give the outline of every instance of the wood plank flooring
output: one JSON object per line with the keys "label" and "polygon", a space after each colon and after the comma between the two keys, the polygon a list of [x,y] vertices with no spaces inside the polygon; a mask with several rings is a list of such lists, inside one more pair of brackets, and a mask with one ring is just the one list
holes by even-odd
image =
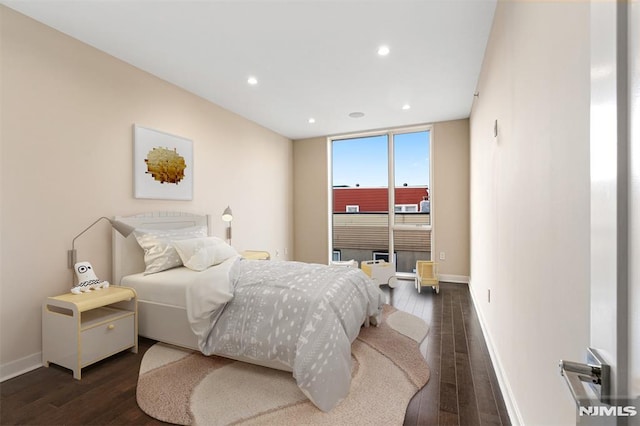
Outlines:
{"label": "wood plank flooring", "polygon": [[431,369],[431,376],[428,384],[414,396],[407,409],[404,425],[460,425],[464,426],[485,425],[511,425],[491,360],[467,285],[463,284],[441,283],[440,294],[436,295],[431,289],[424,289],[419,295],[413,286],[413,282],[400,281],[398,287],[386,291],[390,298],[390,303],[397,308],[423,318],[430,326],[429,333],[422,347],[424,354]]}
{"label": "wood plank flooring", "polygon": [[[405,425],[510,425],[509,420],[477,318],[466,285],[443,283],[439,296],[426,289],[419,295],[413,287],[413,282],[401,281],[394,290],[385,289],[393,306],[425,319],[430,326],[429,334],[423,345],[423,350],[431,369],[431,377],[426,386],[414,396],[407,409]],[[140,338],[139,354],[124,352],[82,370],[82,381],[74,380],[70,371],[59,367],[40,368],[0,384],[0,425],[158,425],[163,423],[148,416],[138,408],[135,397],[138,370],[142,356],[155,341]]]}

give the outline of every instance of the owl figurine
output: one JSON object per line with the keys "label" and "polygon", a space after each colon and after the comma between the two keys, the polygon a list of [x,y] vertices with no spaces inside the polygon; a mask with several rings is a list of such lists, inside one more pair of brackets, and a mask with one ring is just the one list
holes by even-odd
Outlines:
{"label": "owl figurine", "polygon": [[93,290],[98,290],[109,287],[109,282],[98,279],[90,263],[85,261],[76,263],[74,266],[78,282],[70,291],[74,294],[79,294]]}

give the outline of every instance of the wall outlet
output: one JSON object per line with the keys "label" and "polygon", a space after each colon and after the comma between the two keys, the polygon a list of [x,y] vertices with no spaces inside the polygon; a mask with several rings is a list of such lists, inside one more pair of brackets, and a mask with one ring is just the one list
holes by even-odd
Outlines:
{"label": "wall outlet", "polygon": [[439,259],[444,261],[446,257],[445,254],[445,252],[441,251],[439,254]]}
{"label": "wall outlet", "polygon": [[279,249],[276,249],[275,252],[276,257],[279,257],[280,253]]}

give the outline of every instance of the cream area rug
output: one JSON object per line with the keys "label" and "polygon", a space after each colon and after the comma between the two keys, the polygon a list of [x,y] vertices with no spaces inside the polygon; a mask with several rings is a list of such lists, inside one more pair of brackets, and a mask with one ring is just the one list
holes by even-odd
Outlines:
{"label": "cream area rug", "polygon": [[147,350],[141,364],[137,389],[137,402],[141,409],[154,418],[174,424],[195,425],[402,425],[406,408],[412,396],[428,382],[430,371],[418,347],[428,332],[428,325],[421,319],[385,304],[383,325],[376,327],[363,328],[352,346],[353,368],[350,394],[327,414],[314,406],[298,388],[291,373],[253,365],[215,356],[206,357],[200,353],[158,343]]}

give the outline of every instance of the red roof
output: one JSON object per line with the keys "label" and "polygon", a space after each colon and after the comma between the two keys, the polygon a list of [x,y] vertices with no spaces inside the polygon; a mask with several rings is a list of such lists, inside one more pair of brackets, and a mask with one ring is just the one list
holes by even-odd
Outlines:
{"label": "red roof", "polygon": [[[346,212],[346,206],[356,205],[359,206],[359,212],[388,212],[388,188],[368,188],[338,187],[333,189],[333,207],[334,212]],[[395,204],[414,204],[418,205],[423,196],[427,195],[426,187],[400,187],[395,189]]]}

